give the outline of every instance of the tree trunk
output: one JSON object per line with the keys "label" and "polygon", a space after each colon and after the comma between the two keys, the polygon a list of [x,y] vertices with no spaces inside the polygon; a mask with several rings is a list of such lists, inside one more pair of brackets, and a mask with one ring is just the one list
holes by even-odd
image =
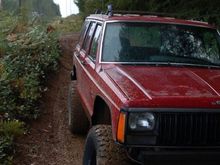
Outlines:
{"label": "tree trunk", "polygon": [[21,0],[19,0],[19,8],[21,8]]}
{"label": "tree trunk", "polygon": [[0,11],[2,8],[2,0],[0,0]]}

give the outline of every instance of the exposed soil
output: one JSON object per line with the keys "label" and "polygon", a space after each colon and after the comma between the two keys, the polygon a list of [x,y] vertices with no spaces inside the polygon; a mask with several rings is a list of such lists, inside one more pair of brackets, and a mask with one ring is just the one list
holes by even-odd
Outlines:
{"label": "exposed soil", "polygon": [[78,34],[74,34],[72,35],[68,35],[60,39],[61,43],[62,55],[60,62],[60,66],[59,70],[48,77],[48,82],[47,87],[48,89],[45,93],[42,100],[41,109],[41,116],[37,120],[32,122],[29,129],[27,134],[18,140],[17,145],[17,151],[16,156],[14,162],[15,165],[78,165],[82,164],[82,155],[85,141],[85,137],[71,134],[68,129],[67,120],[67,108],[66,108],[68,88],[70,81],[70,72],[72,64],[72,56],[71,56],[75,43],[78,38]]}

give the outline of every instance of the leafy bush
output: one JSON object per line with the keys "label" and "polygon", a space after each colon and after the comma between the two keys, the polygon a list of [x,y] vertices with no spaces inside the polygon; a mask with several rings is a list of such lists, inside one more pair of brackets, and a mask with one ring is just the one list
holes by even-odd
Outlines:
{"label": "leafy bush", "polygon": [[10,164],[12,157],[10,156],[13,151],[13,139],[17,136],[23,133],[23,121],[37,117],[39,113],[38,106],[39,101],[44,90],[44,82],[46,79],[47,73],[57,68],[59,53],[57,35],[55,32],[47,32],[45,27],[42,25],[30,25],[22,23],[20,18],[2,11],[0,11],[0,101],[0,164]]}
{"label": "leafy bush", "polygon": [[7,47],[7,45],[5,41],[6,40],[6,36],[11,32],[12,32],[15,27],[16,27],[17,23],[17,17],[13,16],[12,18],[12,15],[7,13],[8,12],[0,11],[0,31],[1,29],[0,34],[0,57],[6,52],[4,52]]}
{"label": "leafy bush", "polygon": [[13,121],[0,121],[0,164],[7,164],[7,165],[11,163],[12,158],[13,157],[9,156],[13,151],[13,144],[12,146],[13,138],[14,138],[22,134],[23,134],[24,130],[23,129],[23,123],[15,120]]}
{"label": "leafy bush", "polygon": [[11,164],[12,157],[10,156],[9,156],[12,152],[13,151],[13,147],[12,142],[13,142],[13,138],[11,137],[0,136],[0,164],[4,165],[8,165]]}
{"label": "leafy bush", "polygon": [[83,20],[82,16],[78,15],[72,15],[66,18],[59,18],[55,20],[52,24],[52,25],[55,29],[61,33],[66,33],[79,32],[81,28],[83,21]]}
{"label": "leafy bush", "polygon": [[8,35],[8,44],[7,51],[6,55],[2,59],[1,68],[0,83],[4,84],[0,86],[0,97],[5,101],[0,103],[0,112],[7,112],[10,118],[16,118],[20,119],[35,118],[38,112],[35,105],[41,96],[43,89],[41,81],[45,78],[46,71],[47,72],[50,70],[55,70],[57,66],[57,61],[59,56],[57,41],[55,34],[50,33],[48,34],[41,26],[37,26],[32,28],[26,33],[16,35],[14,34],[15,39],[11,39]]}
{"label": "leafy bush", "polygon": [[0,121],[0,135],[3,135],[9,137],[16,137],[23,134],[24,132],[23,128],[24,126],[23,122],[19,122],[18,120],[14,120],[12,121]]}

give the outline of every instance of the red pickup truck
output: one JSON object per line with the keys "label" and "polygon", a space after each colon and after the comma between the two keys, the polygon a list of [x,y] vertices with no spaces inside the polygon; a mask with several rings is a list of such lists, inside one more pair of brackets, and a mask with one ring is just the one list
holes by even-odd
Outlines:
{"label": "red pickup truck", "polygon": [[199,156],[200,158],[220,156],[220,35],[215,27],[204,22],[177,19],[169,17],[139,14],[119,13],[113,14],[95,14],[87,17],[83,26],[80,37],[73,56],[73,70],[71,74],[72,81],[70,87],[68,101],[69,127],[73,133],[85,133],[89,130],[86,141],[83,161],[83,165],[104,164],[126,164],[131,160],[138,163],[146,163],[150,157],[176,156],[191,157]]}

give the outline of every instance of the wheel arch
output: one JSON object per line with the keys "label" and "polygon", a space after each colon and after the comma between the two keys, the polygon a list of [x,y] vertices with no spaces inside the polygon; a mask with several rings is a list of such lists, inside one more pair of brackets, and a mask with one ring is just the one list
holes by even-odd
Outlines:
{"label": "wheel arch", "polygon": [[77,80],[76,68],[74,64],[71,72],[71,80]]}
{"label": "wheel arch", "polygon": [[94,103],[93,112],[92,118],[91,119],[92,125],[105,124],[110,125],[113,123],[111,122],[112,116],[111,110],[110,108],[106,101],[100,96],[96,96]]}

